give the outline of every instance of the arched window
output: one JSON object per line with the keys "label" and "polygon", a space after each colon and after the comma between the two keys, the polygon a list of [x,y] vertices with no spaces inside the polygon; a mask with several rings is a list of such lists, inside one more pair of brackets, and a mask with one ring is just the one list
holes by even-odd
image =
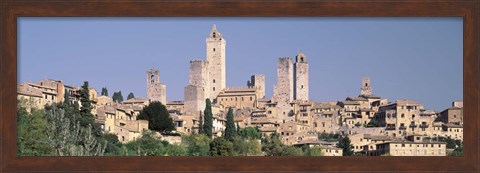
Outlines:
{"label": "arched window", "polygon": [[216,38],[216,34],[217,33],[213,32],[213,38]]}
{"label": "arched window", "polygon": [[213,81],[214,84],[216,82],[214,78]]}
{"label": "arched window", "polygon": [[152,74],[150,77],[151,83],[154,83],[155,81],[155,76]]}
{"label": "arched window", "polygon": [[214,53],[215,52],[215,48],[213,48]]}

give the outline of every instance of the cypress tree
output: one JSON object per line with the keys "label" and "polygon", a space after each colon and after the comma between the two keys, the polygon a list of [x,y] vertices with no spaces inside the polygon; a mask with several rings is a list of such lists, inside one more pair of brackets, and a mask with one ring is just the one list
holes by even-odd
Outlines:
{"label": "cypress tree", "polygon": [[108,96],[108,91],[106,87],[103,87],[101,93],[102,96]]}
{"label": "cypress tree", "polygon": [[203,134],[203,120],[202,111],[200,111],[199,120],[198,132],[199,134]]}
{"label": "cypress tree", "polygon": [[127,101],[129,99],[135,98],[134,94],[133,94],[131,91],[127,97]]}
{"label": "cypress tree", "polygon": [[213,134],[212,130],[213,128],[213,116],[211,108],[211,103],[210,99],[206,99],[206,106],[204,112],[204,118],[203,131],[208,137],[212,138]]}
{"label": "cypress tree", "polygon": [[226,129],[225,130],[224,138],[229,141],[232,141],[236,133],[234,121],[233,112],[232,108],[229,108],[227,115]]}
{"label": "cypress tree", "polygon": [[82,116],[88,115],[92,116],[91,112],[92,108],[91,102],[89,96],[89,92],[88,87],[89,89],[89,85],[88,81],[84,81],[84,83],[81,90],[80,95],[81,97],[80,102],[81,100],[81,105],[80,112]]}

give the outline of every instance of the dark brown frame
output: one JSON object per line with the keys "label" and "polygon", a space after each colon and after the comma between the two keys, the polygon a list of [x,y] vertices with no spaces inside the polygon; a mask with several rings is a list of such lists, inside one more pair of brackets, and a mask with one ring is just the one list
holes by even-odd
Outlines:
{"label": "dark brown frame", "polygon": [[[1,24],[0,45],[1,49],[0,60],[1,90],[0,94],[1,136],[1,156],[0,160],[2,172],[42,171],[46,172],[59,171],[128,171],[132,172],[145,171],[321,171],[348,171],[355,172],[359,171],[378,172],[393,171],[408,172],[412,171],[431,172],[479,172],[479,112],[480,108],[479,101],[479,13],[480,3],[476,0],[465,0],[461,1],[449,0],[436,1],[424,0],[410,0],[399,2],[388,1],[346,2],[278,1],[272,2],[250,1],[246,2],[236,1],[159,1],[151,0],[147,1],[111,0],[98,2],[94,0],[44,0],[40,1],[24,0],[7,0],[1,2],[0,12]],[[281,16],[285,17],[316,16],[330,16],[395,17],[454,16],[463,17],[464,25],[464,134],[464,157],[458,157],[18,157],[16,153],[16,101],[17,51],[17,23],[16,18],[22,16],[79,16],[83,17],[98,16],[120,17],[171,16],[180,16],[184,17],[197,16],[243,16],[247,17],[262,16],[270,17]]]}

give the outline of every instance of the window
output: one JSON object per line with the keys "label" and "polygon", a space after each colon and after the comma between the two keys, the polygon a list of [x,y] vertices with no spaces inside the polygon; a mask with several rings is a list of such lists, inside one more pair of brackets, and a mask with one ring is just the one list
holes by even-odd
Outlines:
{"label": "window", "polygon": [[301,85],[301,89],[303,89],[303,85]]}
{"label": "window", "polygon": [[405,144],[402,144],[402,147],[405,147]]}
{"label": "window", "polygon": [[213,79],[213,83],[215,83],[215,79]]}
{"label": "window", "polygon": [[401,118],[404,118],[404,114],[401,114]]}
{"label": "window", "polygon": [[412,119],[416,118],[415,117],[415,114],[412,114]]}
{"label": "window", "polygon": [[252,99],[254,98],[250,97],[250,101],[254,100]]}
{"label": "window", "polygon": [[215,87],[213,87],[213,91],[215,91]]}
{"label": "window", "polygon": [[151,83],[154,83],[155,81],[155,76],[152,74],[150,77]]}
{"label": "window", "polygon": [[215,48],[213,48],[214,53],[215,52]]}

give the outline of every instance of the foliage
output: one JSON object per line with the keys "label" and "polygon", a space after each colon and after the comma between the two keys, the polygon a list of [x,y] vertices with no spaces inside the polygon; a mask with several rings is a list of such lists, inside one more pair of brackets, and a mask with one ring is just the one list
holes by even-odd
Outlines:
{"label": "foliage", "polygon": [[323,154],[321,148],[322,147],[316,146],[312,147],[308,147],[308,149],[306,149],[305,154],[305,156],[323,156]]}
{"label": "foliage", "polygon": [[130,92],[127,97],[127,100],[134,98],[135,98],[134,94],[131,92]]}
{"label": "foliage", "polygon": [[98,141],[92,133],[92,128],[91,124],[86,127],[81,127],[79,122],[75,123],[71,127],[70,119],[65,116],[65,111],[57,106],[52,106],[51,108],[45,110],[45,117],[48,124],[46,132],[48,139],[49,145],[53,146],[55,150],[55,155],[62,156],[102,156],[105,150],[106,141]]}
{"label": "foliage", "polygon": [[113,156],[116,155],[120,155],[122,150],[122,146],[123,146],[118,139],[118,138],[115,134],[111,134],[107,133],[109,134],[104,134],[103,137],[107,142],[105,150],[105,155],[109,155]]}
{"label": "foliage", "polygon": [[455,149],[454,150],[450,155],[451,156],[463,156],[463,146],[461,146]]}
{"label": "foliage", "polygon": [[117,92],[114,92],[112,96],[113,101],[119,103],[123,102],[124,98],[123,97],[121,91]]}
{"label": "foliage", "polygon": [[108,96],[108,91],[106,87],[103,87],[101,91],[101,96]]}
{"label": "foliage", "polygon": [[236,136],[236,133],[234,121],[233,112],[232,108],[229,108],[227,115],[227,119],[225,131],[224,136],[225,139],[229,141],[233,141],[234,136]]}
{"label": "foliage", "polygon": [[332,142],[337,142],[340,136],[339,134],[327,133],[322,133],[324,132],[318,134],[318,138],[323,141]]}
{"label": "foliage", "polygon": [[188,150],[186,146],[182,145],[168,145],[166,149],[166,155],[169,156],[188,156]]}
{"label": "foliage", "polygon": [[203,134],[203,121],[204,119],[202,115],[202,113],[200,110],[199,119],[198,132],[199,134]]}
{"label": "foliage", "polygon": [[240,129],[238,134],[242,137],[246,139],[259,139],[261,135],[261,134],[257,128],[250,127],[247,127]]}
{"label": "foliage", "polygon": [[264,151],[266,156],[281,156],[283,145],[280,140],[279,138],[279,134],[277,133],[273,133],[269,136],[267,137],[262,140],[262,151]]}
{"label": "foliage", "polygon": [[204,112],[204,118],[203,131],[208,137],[212,138],[213,134],[213,116],[211,108],[211,103],[210,99],[206,99],[206,106]]}
{"label": "foliage", "polygon": [[146,106],[145,106],[138,116],[137,119],[147,120],[149,124],[149,129],[151,130],[168,133],[175,129],[175,127],[173,123],[173,121],[165,106],[162,103],[155,101]]}
{"label": "foliage", "polygon": [[48,141],[48,137],[46,134],[46,129],[47,123],[44,117],[43,110],[32,110],[32,114],[28,113],[24,107],[19,106],[17,109],[17,152],[19,156],[45,156],[54,154],[54,150],[53,146],[49,145]]}
{"label": "foliage", "polygon": [[304,154],[301,148],[299,148],[292,146],[284,146],[282,149],[282,150],[280,154],[282,156],[303,156]]}
{"label": "foliage", "polygon": [[338,145],[338,147],[343,149],[343,156],[352,156],[353,154],[353,148],[352,150],[353,146],[352,147],[351,142],[348,136],[347,136],[340,138]]}
{"label": "foliage", "polygon": [[210,155],[213,156],[233,156],[233,144],[229,141],[225,140],[227,139],[222,138],[218,137],[220,138],[215,138],[210,144]]}
{"label": "foliage", "polygon": [[94,116],[91,114],[92,108],[92,107],[89,94],[89,85],[88,81],[84,81],[84,83],[81,88],[82,88],[80,92],[80,99],[81,103],[80,114],[83,116]]}
{"label": "foliage", "polygon": [[210,143],[211,139],[205,135],[203,134],[191,134],[193,135],[186,136],[182,136],[182,140],[181,144],[185,146],[186,146],[187,152],[189,156],[208,156],[210,153]]}
{"label": "foliage", "polygon": [[259,140],[255,139],[249,139],[243,138],[240,136],[235,136],[233,140],[233,146],[235,154],[235,155],[244,156],[260,156],[262,153],[261,148],[261,144]]}
{"label": "foliage", "polygon": [[164,145],[161,140],[155,137],[153,132],[149,131],[144,131],[141,137],[134,141],[131,141],[126,144],[123,148],[123,155],[132,156],[164,156],[166,152]]}
{"label": "foliage", "polygon": [[449,149],[455,149],[457,146],[455,142],[455,140],[454,140],[449,137],[448,138],[447,137],[445,141],[446,143],[446,148]]}
{"label": "foliage", "polygon": [[378,126],[378,122],[376,118],[372,118],[370,121],[370,122],[367,123],[367,127],[377,127]]}

